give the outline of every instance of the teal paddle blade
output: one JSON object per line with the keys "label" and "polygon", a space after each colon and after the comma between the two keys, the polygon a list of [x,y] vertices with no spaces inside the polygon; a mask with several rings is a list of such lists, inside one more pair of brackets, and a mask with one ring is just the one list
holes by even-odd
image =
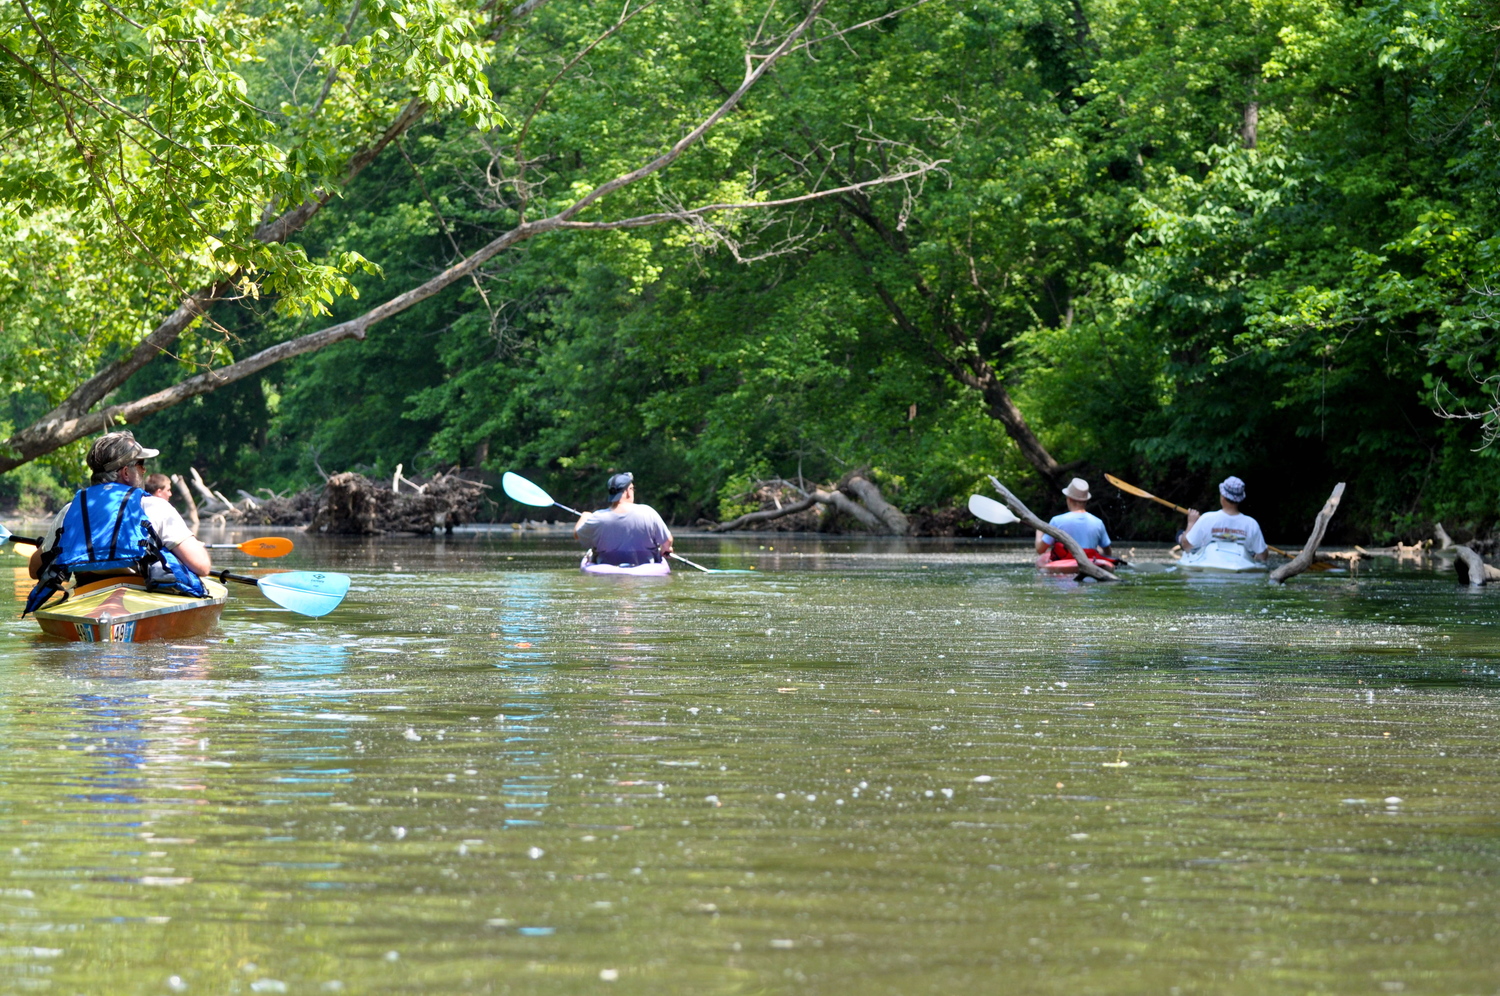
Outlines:
{"label": "teal paddle blade", "polygon": [[311,572],[303,571],[278,573],[261,578],[258,583],[259,590],[270,600],[283,607],[307,616],[320,617],[332,611],[342,602],[350,587],[350,578],[346,575],[328,572]]}
{"label": "teal paddle blade", "polygon": [[0,524],[0,543],[4,543],[11,538],[12,534],[10,530],[2,524]]}
{"label": "teal paddle blade", "polygon": [[537,507],[548,507],[554,504],[552,497],[540,487],[523,477],[511,472],[506,472],[502,478],[502,488],[509,497],[521,503]]}

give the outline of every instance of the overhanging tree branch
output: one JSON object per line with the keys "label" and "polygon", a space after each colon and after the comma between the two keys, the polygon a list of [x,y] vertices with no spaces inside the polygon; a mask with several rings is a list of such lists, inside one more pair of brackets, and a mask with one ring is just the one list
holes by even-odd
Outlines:
{"label": "overhanging tree branch", "polygon": [[[346,339],[363,339],[371,326],[408,309],[470,275],[497,254],[525,240],[551,231],[627,228],[695,218],[709,212],[765,209],[838,195],[882,183],[899,182],[939,166],[935,163],[861,183],[776,201],[725,203],[601,222],[578,221],[576,216],[605,196],[665,169],[734,109],[757,80],[794,47],[797,40],[812,26],[827,0],[816,0],[796,27],[766,56],[746,55],[746,73],[740,86],[670,149],[639,167],[608,180],[548,218],[522,223],[429,280],[354,318],[276,345],[231,364],[193,376],[169,388],[129,402],[108,406],[94,413],[53,414],[11,438],[0,456],[0,472],[5,472],[78,439],[120,424],[133,422],[256,373],[286,359],[316,351]],[[189,313],[181,327],[190,322],[198,305],[192,299],[177,310]]]}
{"label": "overhanging tree branch", "polygon": [[[63,401],[32,424],[11,436],[0,448],[7,456],[0,459],[0,467],[8,470],[69,442],[48,443],[67,427],[80,421],[92,408],[166,350],[216,302],[236,287],[245,274],[236,270],[185,295],[179,305],[129,351],[109,363],[77,387]],[[379,137],[351,155],[336,186],[325,188],[301,203],[262,223],[250,238],[266,245],[283,242],[307,225],[337,193],[372,163],[384,150],[419,122],[432,107],[428,102],[414,97],[405,105]],[[489,37],[494,38],[538,9],[548,0],[527,0],[497,16]],[[25,457],[17,463],[9,462],[14,454]]]}

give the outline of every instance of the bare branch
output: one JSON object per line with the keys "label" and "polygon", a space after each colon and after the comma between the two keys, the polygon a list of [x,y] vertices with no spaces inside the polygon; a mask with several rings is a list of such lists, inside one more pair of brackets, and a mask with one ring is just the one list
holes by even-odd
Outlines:
{"label": "bare branch", "polygon": [[644,227],[670,221],[686,221],[692,218],[719,212],[777,208],[807,203],[871,187],[891,184],[922,175],[938,168],[950,160],[938,160],[905,172],[848,185],[789,198],[767,201],[718,203],[684,210],[653,213],[615,221],[597,222],[559,221],[555,227],[572,230],[609,230]]}

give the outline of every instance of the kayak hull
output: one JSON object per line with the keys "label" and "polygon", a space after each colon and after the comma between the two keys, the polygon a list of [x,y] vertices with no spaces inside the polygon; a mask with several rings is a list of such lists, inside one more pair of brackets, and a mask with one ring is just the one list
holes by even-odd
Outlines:
{"label": "kayak hull", "polygon": [[627,566],[591,563],[585,558],[580,565],[582,573],[601,576],[666,576],[671,574],[670,566],[665,560],[661,561]]}
{"label": "kayak hull", "polygon": [[[1078,564],[1075,558],[1067,558],[1055,560],[1047,559],[1048,555],[1044,553],[1037,561],[1037,567],[1044,572],[1069,575],[1078,573]],[[1118,562],[1107,558],[1097,557],[1089,559],[1093,564],[1106,570],[1112,571],[1118,566]]]}
{"label": "kayak hull", "polygon": [[1178,565],[1188,570],[1221,573],[1250,573],[1267,571],[1267,566],[1250,558],[1239,544],[1216,542],[1210,542],[1203,546],[1183,553]]}
{"label": "kayak hull", "polygon": [[40,609],[34,614],[43,632],[50,636],[72,642],[145,642],[196,637],[209,633],[218,622],[227,599],[227,589],[219,582],[204,578],[210,597],[202,598],[146,591],[144,584],[137,581],[108,579],[80,587],[64,602]]}

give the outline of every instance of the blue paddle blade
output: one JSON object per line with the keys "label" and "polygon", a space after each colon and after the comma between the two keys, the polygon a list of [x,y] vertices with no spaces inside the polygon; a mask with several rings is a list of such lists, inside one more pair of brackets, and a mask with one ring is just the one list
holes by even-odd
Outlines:
{"label": "blue paddle blade", "polygon": [[350,587],[350,578],[346,575],[327,572],[283,572],[261,578],[258,583],[259,590],[270,600],[283,607],[307,616],[320,617],[332,611],[341,603]]}
{"label": "blue paddle blade", "polygon": [[554,504],[552,497],[540,487],[523,477],[511,472],[506,472],[502,478],[502,488],[509,497],[521,503],[537,507],[548,507]]}
{"label": "blue paddle blade", "polygon": [[1,523],[0,525],[0,543],[4,543],[5,541],[9,540],[12,535],[11,531]]}

